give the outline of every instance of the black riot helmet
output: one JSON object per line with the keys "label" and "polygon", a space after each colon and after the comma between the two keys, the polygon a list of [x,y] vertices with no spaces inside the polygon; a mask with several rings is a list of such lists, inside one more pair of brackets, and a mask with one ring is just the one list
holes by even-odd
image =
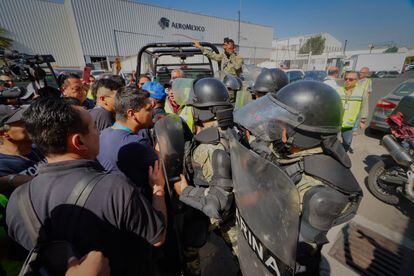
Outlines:
{"label": "black riot helmet", "polygon": [[236,112],[234,118],[235,122],[247,129],[254,135],[262,140],[271,142],[282,139],[283,131],[285,131],[289,143],[296,146],[304,149],[314,147],[321,144],[323,137],[336,137],[336,135],[341,129],[343,110],[341,99],[336,91],[332,88],[324,83],[313,81],[300,81],[288,85],[281,89],[277,94],[271,93],[255,101],[250,103]]}
{"label": "black riot helmet", "polygon": [[304,117],[303,123],[297,126],[298,129],[318,133],[337,133],[341,130],[343,110],[343,107],[341,99],[338,93],[332,88],[324,83],[313,81],[300,81],[292,84],[279,91],[274,97],[282,103],[300,112]]}
{"label": "black riot helmet", "polygon": [[271,69],[270,70],[272,75],[275,80],[276,84],[276,87],[275,92],[279,91],[281,89],[285,86],[289,84],[289,80],[287,74],[282,70],[278,68],[273,68]]}
{"label": "black riot helmet", "polygon": [[260,74],[258,76],[255,81],[254,85],[253,90],[257,93],[265,94],[271,92],[276,92],[278,91],[289,83],[288,77],[287,75],[283,70],[275,68],[276,69],[270,69],[264,68]]}
{"label": "black riot helmet", "polygon": [[223,83],[228,90],[238,91],[242,89],[242,82],[240,78],[228,74],[224,77],[223,82]]}
{"label": "black riot helmet", "polygon": [[201,78],[203,79],[196,80],[193,85],[193,93],[188,105],[193,106],[195,120],[204,121],[210,120],[215,117],[218,110],[228,109],[232,107],[227,89],[221,81],[215,78]]}

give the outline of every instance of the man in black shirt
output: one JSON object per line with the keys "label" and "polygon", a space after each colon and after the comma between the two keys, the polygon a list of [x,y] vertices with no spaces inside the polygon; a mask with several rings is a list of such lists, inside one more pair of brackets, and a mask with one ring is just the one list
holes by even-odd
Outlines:
{"label": "man in black shirt", "polygon": [[[101,251],[110,261],[112,275],[150,275],[151,247],[162,245],[165,239],[166,209],[164,198],[165,181],[161,167],[156,163],[150,169],[149,183],[152,188],[152,204],[145,198],[123,174],[107,173],[94,186],[78,216],[71,215],[78,207],[66,203],[74,188],[79,182],[92,174],[103,173],[103,169],[95,159],[99,151],[99,133],[89,113],[81,107],[71,105],[63,99],[39,99],[30,106],[23,116],[27,131],[35,144],[46,154],[48,164],[40,168],[37,176],[29,183],[30,199],[35,212],[42,223],[40,240],[66,240],[74,246],[80,257],[93,250]],[[34,245],[25,226],[19,208],[17,195],[21,186],[12,194],[7,207],[7,221],[9,235],[29,251]]]}
{"label": "man in black shirt", "polygon": [[46,162],[45,158],[36,150],[32,148],[32,143],[21,120],[24,109],[20,108],[16,108],[14,109],[5,105],[0,105],[0,193],[10,194],[14,188],[28,181],[37,174],[37,168],[39,163]]}
{"label": "man in black shirt", "polygon": [[90,114],[92,117],[98,130],[101,131],[104,129],[113,125],[115,121],[115,96],[117,92],[121,87],[121,85],[111,79],[99,79],[94,85],[92,92],[93,96],[96,100],[96,104],[95,108],[89,110]]}

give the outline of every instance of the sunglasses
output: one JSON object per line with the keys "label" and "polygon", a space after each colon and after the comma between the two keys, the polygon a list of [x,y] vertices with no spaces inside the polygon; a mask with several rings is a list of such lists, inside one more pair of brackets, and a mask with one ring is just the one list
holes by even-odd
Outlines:
{"label": "sunglasses", "polygon": [[346,78],[343,80],[348,81],[354,81],[357,79],[353,78]]}

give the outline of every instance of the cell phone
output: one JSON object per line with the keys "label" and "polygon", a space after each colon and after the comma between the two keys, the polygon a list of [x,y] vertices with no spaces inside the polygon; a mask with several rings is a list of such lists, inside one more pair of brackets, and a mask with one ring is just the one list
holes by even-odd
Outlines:
{"label": "cell phone", "polygon": [[89,67],[85,66],[83,70],[82,81],[85,83],[90,83],[91,67]]}

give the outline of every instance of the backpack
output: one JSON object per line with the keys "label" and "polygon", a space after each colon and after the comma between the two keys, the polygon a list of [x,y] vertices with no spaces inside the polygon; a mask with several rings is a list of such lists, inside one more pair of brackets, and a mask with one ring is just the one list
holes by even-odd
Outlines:
{"label": "backpack", "polygon": [[[45,275],[64,275],[67,269],[69,259],[73,257],[79,258],[75,248],[69,241],[60,240],[48,241],[46,232],[41,221],[35,211],[30,196],[30,181],[21,187],[16,193],[18,207],[24,222],[27,231],[34,247],[29,253],[18,276]],[[73,216],[74,220],[78,219],[85,204],[87,199],[97,183],[107,174],[99,171],[99,173],[90,173],[79,181],[75,186],[73,190],[67,199],[65,203],[79,208],[73,208]],[[47,238],[39,240],[39,236],[43,236]],[[40,235],[41,231],[44,235]]]}

